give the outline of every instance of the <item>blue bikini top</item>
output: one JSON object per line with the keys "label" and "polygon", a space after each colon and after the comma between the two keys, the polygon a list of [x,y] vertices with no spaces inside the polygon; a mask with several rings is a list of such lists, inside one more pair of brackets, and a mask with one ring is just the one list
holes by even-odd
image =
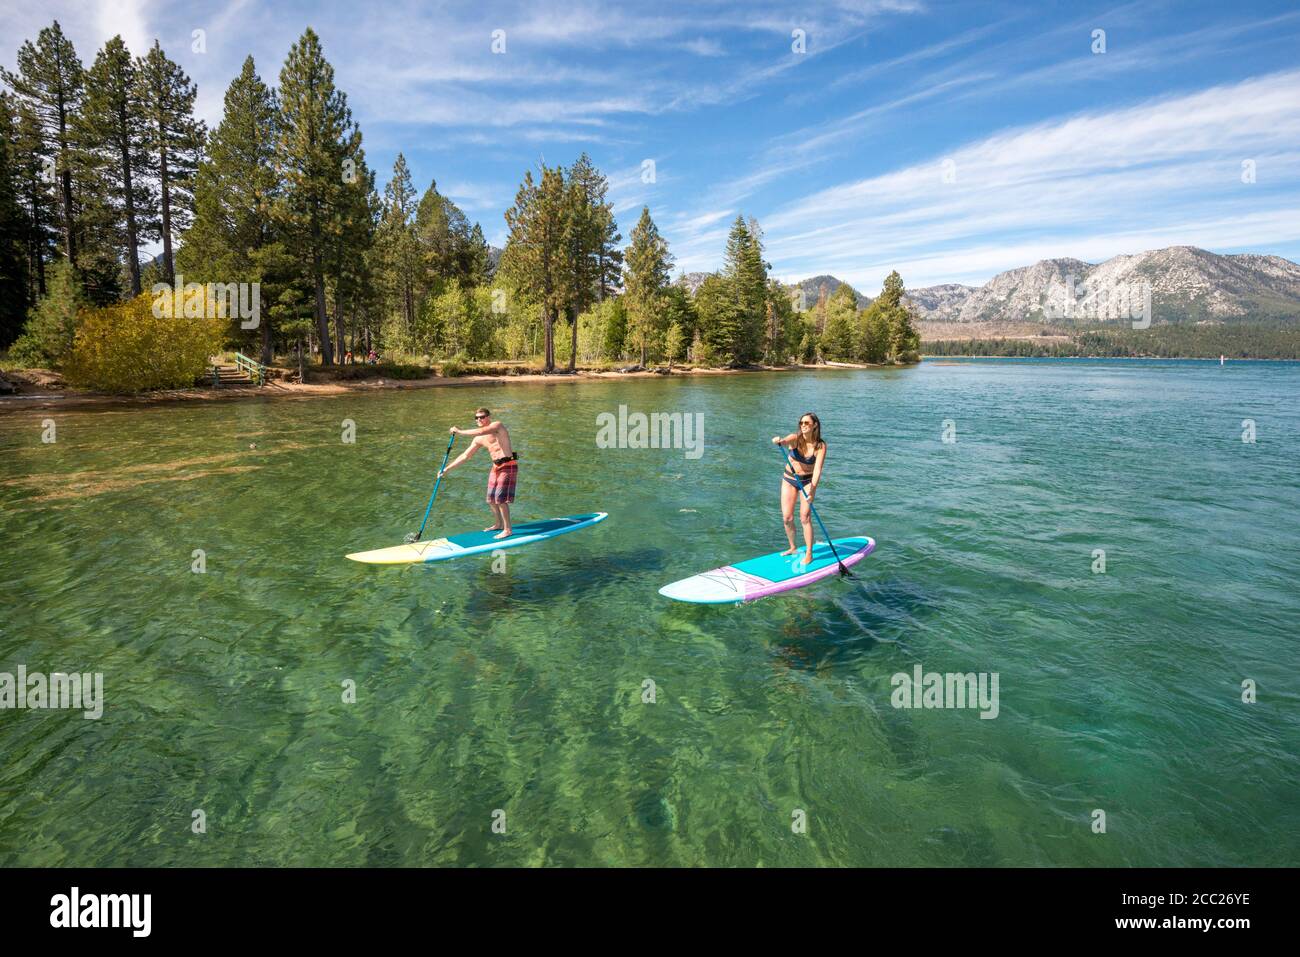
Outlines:
{"label": "blue bikini top", "polygon": [[789,449],[794,459],[802,464],[809,465],[814,465],[816,461],[816,448],[811,457],[806,457],[800,452],[797,444]]}

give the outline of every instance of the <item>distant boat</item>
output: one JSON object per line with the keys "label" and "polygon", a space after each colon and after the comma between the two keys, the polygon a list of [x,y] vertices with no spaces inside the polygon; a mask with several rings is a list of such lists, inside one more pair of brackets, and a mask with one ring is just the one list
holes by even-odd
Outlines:
{"label": "distant boat", "polygon": [[1225,362],[1225,356],[1221,353],[1220,360],[1220,365],[1223,366]]}

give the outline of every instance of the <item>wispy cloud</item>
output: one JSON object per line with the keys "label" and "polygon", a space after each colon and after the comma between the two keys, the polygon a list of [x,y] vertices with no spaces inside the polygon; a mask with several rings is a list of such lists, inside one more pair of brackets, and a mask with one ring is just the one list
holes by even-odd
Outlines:
{"label": "wispy cloud", "polygon": [[[838,268],[837,275],[869,286],[897,263],[925,270],[904,278],[913,286],[942,281],[984,281],[991,273],[1042,258],[1064,256],[1084,258],[1139,251],[1128,244],[1145,235],[1221,248],[1248,234],[1233,223],[1250,222],[1252,243],[1300,240],[1300,218],[1281,216],[1274,209],[1279,192],[1296,205],[1293,191],[1300,182],[1300,111],[1297,106],[1300,72],[1287,72],[1126,108],[1088,113],[999,133],[923,163],[819,191],[789,203],[764,220],[770,251],[779,252],[779,270],[788,275]],[[1258,183],[1243,184],[1241,163],[1250,159],[1257,164]],[[1189,223],[1189,207],[1203,213]]]}
{"label": "wispy cloud", "polygon": [[721,43],[713,39],[698,38],[682,43],[684,49],[699,56],[712,57],[717,57],[725,55],[725,49]]}
{"label": "wispy cloud", "polygon": [[[1280,0],[1262,0],[1242,9],[1089,2],[1030,12],[970,3],[936,5],[901,0],[667,0],[647,6],[600,0],[488,0],[472,5],[429,4],[426,0],[195,0],[182,6],[160,0],[51,0],[40,6],[0,6],[0,61],[11,68],[17,45],[57,17],[87,64],[108,37],[120,32],[138,54],[157,37],[199,86],[198,112],[211,125],[220,120],[224,90],[251,53],[264,80],[274,86],[287,51],[309,25],[318,32],[383,182],[398,150],[407,154],[417,181],[455,181],[454,197],[496,237],[521,175],[539,160],[566,164],[585,148],[611,179],[610,197],[623,221],[648,204],[683,269],[716,268],[735,215],[759,215],[777,271],[788,277],[830,270],[870,287],[886,264],[906,265],[908,283],[979,279],[1035,256],[1102,256],[1143,241],[1191,242],[1216,248],[1252,241],[1239,224],[1250,223],[1256,248],[1300,241],[1282,211],[1300,205],[1295,159],[1300,80],[1290,51],[1300,37],[1300,11]],[[1259,183],[1240,184],[1240,161],[1258,161]],[[1094,27],[1107,30],[1108,50],[1097,56],[1089,49]],[[641,161],[657,162],[657,180],[642,182]],[[204,30],[206,52],[190,49],[193,30]],[[808,41],[806,55],[790,50],[794,32]],[[953,162],[955,182],[941,181],[944,159]],[[493,53],[494,30],[506,47]]]}

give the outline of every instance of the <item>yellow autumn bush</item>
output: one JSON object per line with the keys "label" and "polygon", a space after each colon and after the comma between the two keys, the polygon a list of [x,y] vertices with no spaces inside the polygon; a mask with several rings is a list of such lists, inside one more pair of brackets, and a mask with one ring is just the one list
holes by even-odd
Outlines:
{"label": "yellow autumn bush", "polygon": [[[155,298],[147,292],[134,299],[105,307],[85,309],[79,313],[73,348],[64,369],[66,379],[73,386],[117,393],[192,386],[208,367],[210,358],[222,345],[224,319],[207,317],[206,298],[199,303],[187,302],[184,309],[161,308],[155,316]],[[199,298],[206,294],[195,291]]]}

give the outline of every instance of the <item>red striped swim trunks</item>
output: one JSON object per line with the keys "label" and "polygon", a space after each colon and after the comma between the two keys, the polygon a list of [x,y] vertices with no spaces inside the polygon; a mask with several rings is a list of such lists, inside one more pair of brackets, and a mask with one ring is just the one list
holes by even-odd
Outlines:
{"label": "red striped swim trunks", "polygon": [[514,502],[516,490],[518,471],[518,461],[510,461],[499,465],[494,464],[488,475],[488,483],[486,501],[492,504],[509,504]]}

